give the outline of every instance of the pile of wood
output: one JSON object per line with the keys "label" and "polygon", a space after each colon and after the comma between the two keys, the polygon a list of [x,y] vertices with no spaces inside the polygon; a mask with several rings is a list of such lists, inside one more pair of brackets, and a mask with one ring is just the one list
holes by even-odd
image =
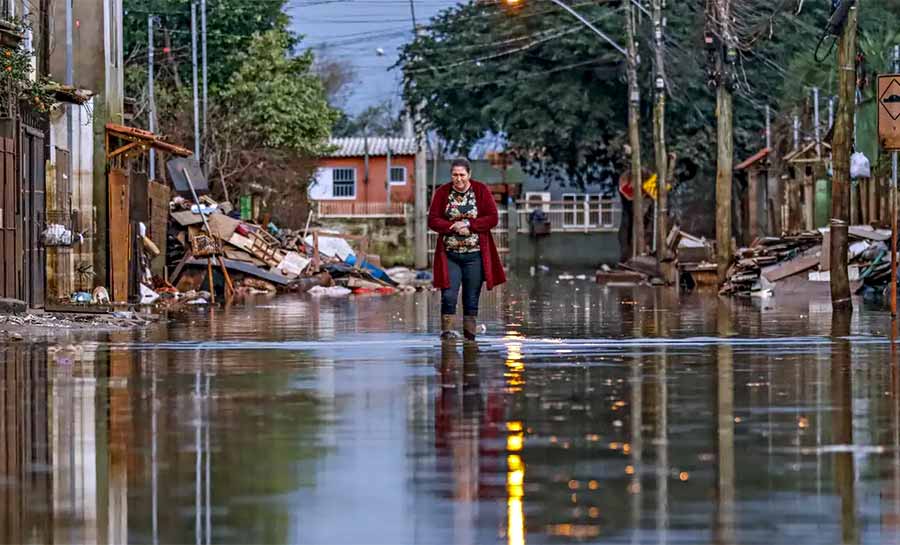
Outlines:
{"label": "pile of wood", "polygon": [[760,278],[765,274],[765,280],[772,283],[782,279],[811,269],[819,265],[821,257],[814,249],[822,246],[823,236],[817,231],[779,237],[766,237],[757,239],[749,248],[740,248],[735,258],[735,262],[729,269],[726,281],[719,293],[725,295],[746,295],[760,288]]}
{"label": "pile of wood", "polygon": [[[780,237],[767,237],[758,239],[748,248],[738,250],[734,263],[729,270],[727,280],[720,293],[730,295],[749,295],[758,291],[764,292],[777,282],[802,274],[811,283],[830,282],[830,231],[826,228],[815,231]],[[889,281],[889,255],[887,243],[891,232],[862,225],[849,227],[848,274],[851,283],[863,280],[865,284],[877,285]]]}
{"label": "pile of wood", "polygon": [[[365,255],[368,241],[363,237],[348,236],[309,228],[295,232],[282,231],[233,217],[229,203],[216,203],[202,196],[204,218],[197,207],[184,199],[172,200],[170,214],[168,263],[171,273],[167,279],[172,293],[190,293],[205,290],[214,298],[217,290],[227,295],[239,292],[305,291],[317,285],[339,285],[360,293],[387,293],[395,291],[398,285],[381,267],[379,257]],[[349,242],[357,242],[361,248],[354,249]]]}

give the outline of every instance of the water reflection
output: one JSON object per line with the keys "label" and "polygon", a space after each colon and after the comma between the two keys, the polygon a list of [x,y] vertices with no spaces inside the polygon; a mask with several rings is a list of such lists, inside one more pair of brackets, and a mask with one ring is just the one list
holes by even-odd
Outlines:
{"label": "water reflection", "polygon": [[163,330],[7,346],[0,351],[0,502],[0,538],[3,542],[230,543],[525,543],[595,541],[614,543],[899,543],[900,504],[900,373],[883,314],[867,311],[850,316],[821,311],[807,301],[772,309],[710,296],[682,298],[668,290],[619,289],[540,281],[514,285],[489,299],[488,332],[477,345],[440,344],[427,334],[436,321],[430,296],[338,301],[292,298],[221,310],[211,316],[193,311]]}

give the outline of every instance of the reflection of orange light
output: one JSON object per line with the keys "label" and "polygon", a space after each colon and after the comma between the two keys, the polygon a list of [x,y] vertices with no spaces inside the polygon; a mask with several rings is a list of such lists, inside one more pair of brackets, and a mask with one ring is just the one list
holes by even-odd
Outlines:
{"label": "reflection of orange light", "polygon": [[599,483],[595,480],[591,480],[590,482],[589,480],[588,486],[590,490],[594,490],[598,489],[599,485]]}
{"label": "reflection of orange light", "polygon": [[633,475],[635,471],[633,466],[629,465],[627,467],[626,465],[625,473],[629,475]]}
{"label": "reflection of orange light", "polygon": [[591,507],[588,512],[590,518],[595,518],[599,517],[599,509],[595,507]]}
{"label": "reflection of orange light", "polygon": [[522,464],[521,457],[518,455],[512,454],[508,456],[508,466],[510,471],[514,471],[522,469]]}
{"label": "reflection of orange light", "polygon": [[525,540],[523,503],[524,491],[523,487],[525,470],[521,458],[517,455],[509,455],[507,459],[511,470],[507,472],[508,518],[507,534],[509,545],[525,545]]}
{"label": "reflection of orange light", "polygon": [[576,480],[570,480],[568,484],[568,487],[573,490],[577,490],[579,487],[579,482]]}
{"label": "reflection of orange light", "polygon": [[549,440],[550,440],[550,442],[554,444],[557,443],[558,440],[556,436],[551,436]]}
{"label": "reflection of orange light", "polygon": [[632,483],[628,488],[629,493],[634,494],[636,494],[640,492],[641,488],[640,483]]}
{"label": "reflection of orange light", "polygon": [[507,422],[506,426],[508,431],[519,432],[521,432],[523,428],[522,423],[518,421],[510,421],[512,422]]}
{"label": "reflection of orange light", "polygon": [[609,444],[609,448],[612,450],[618,450],[619,448],[619,443],[617,442],[612,442]]}
{"label": "reflection of orange light", "polygon": [[577,503],[577,495],[573,493],[571,496],[571,499],[572,503]]}
{"label": "reflection of orange light", "polygon": [[523,437],[521,433],[507,436],[507,450],[514,452],[521,451],[523,446]]}
{"label": "reflection of orange light", "polygon": [[520,498],[509,497],[508,500],[508,525],[507,532],[509,545],[525,545],[524,526],[524,517],[522,501]]}
{"label": "reflection of orange light", "polygon": [[689,473],[684,471],[679,474],[679,479],[682,481],[687,481],[689,478]]}
{"label": "reflection of orange light", "polygon": [[547,527],[547,532],[552,535],[577,538],[578,539],[597,537],[600,533],[598,526],[565,524],[558,524]]}
{"label": "reflection of orange light", "polygon": [[629,443],[625,443],[623,446],[623,453],[625,454],[629,454],[631,451],[631,447]]}

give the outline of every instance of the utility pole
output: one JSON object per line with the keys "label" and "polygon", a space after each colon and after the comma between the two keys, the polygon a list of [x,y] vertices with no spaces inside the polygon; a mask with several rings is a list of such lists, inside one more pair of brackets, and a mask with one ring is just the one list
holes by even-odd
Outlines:
{"label": "utility pole", "polygon": [[838,71],[838,89],[839,95],[833,141],[833,170],[832,217],[830,223],[831,244],[830,249],[830,277],[832,304],[834,309],[852,309],[848,272],[848,231],[850,194],[850,156],[854,127],[855,94],[856,84],[856,45],[858,21],[858,8],[852,5],[838,43],[837,67]]}
{"label": "utility pole", "polygon": [[[803,173],[804,211],[804,230],[811,231],[815,229],[814,175],[811,168],[806,167]],[[816,156],[819,161],[822,158],[819,108],[819,89],[815,86],[812,90],[813,112],[813,116],[812,123],[815,142]]]}
{"label": "utility pole", "polygon": [[194,158],[201,163],[200,128],[199,110],[198,87],[198,70],[197,47],[197,5],[195,0],[191,4],[191,28],[192,50],[192,69],[193,87],[192,85],[193,99],[194,131]]}
{"label": "utility pole", "polygon": [[628,107],[628,126],[631,151],[631,179],[633,191],[633,257],[643,255],[645,246],[644,233],[643,183],[641,159],[641,149],[639,128],[640,118],[639,106],[640,102],[640,90],[637,79],[637,72],[638,56],[635,39],[635,15],[633,7],[629,2],[626,13],[627,49],[627,72],[629,100]]}
{"label": "utility pole", "polygon": [[[897,231],[898,215],[897,195],[898,185],[898,153],[894,150],[891,154],[892,166],[892,179],[890,195],[891,207],[891,230],[892,234],[891,243],[891,265],[890,298],[891,314],[892,318],[896,318],[897,314],[897,249],[898,235]],[[900,70],[900,46],[895,45],[893,49],[893,69],[896,74]],[[894,324],[892,324],[892,333],[895,329]]]}
{"label": "utility pole", "polygon": [[208,101],[208,74],[207,51],[207,23],[206,10],[207,0],[201,0],[201,48],[202,70],[202,134],[204,138],[208,138],[207,129]]}
{"label": "utility pole", "polygon": [[[65,80],[66,85],[74,88],[74,51],[73,28],[73,0],[66,0],[65,9],[66,24],[65,37],[66,57]],[[70,179],[73,178],[74,152],[74,114],[73,105],[70,103],[65,105],[66,113],[66,120],[68,159],[67,169]],[[50,28],[46,28],[41,31],[45,33],[50,32]]]}
{"label": "utility pole", "polygon": [[[148,84],[149,108],[149,128],[150,132],[155,134],[157,130],[156,123],[155,84],[154,75],[154,15],[148,16]],[[151,181],[156,179],[156,151],[151,147],[149,154],[149,176]]]}
{"label": "utility pole", "polygon": [[[763,210],[769,210],[770,205],[776,210],[780,210],[775,204],[778,199],[772,199],[773,195],[777,194],[775,188],[774,163],[773,159],[774,151],[772,145],[771,107],[767,104],[765,110],[766,119],[765,120],[765,127],[766,149],[769,149],[768,162],[766,172],[766,189]],[[777,226],[777,217],[775,213],[768,215],[762,224],[768,226],[764,231],[765,234],[770,235],[774,234],[778,231]]]}
{"label": "utility pole", "polygon": [[716,60],[718,77],[717,82],[717,166],[716,189],[716,236],[718,277],[720,284],[725,281],[732,259],[732,188],[733,166],[733,97],[731,88],[736,51],[730,27],[731,9],[731,0],[716,0],[716,15],[721,44]]}
{"label": "utility pole", "polygon": [[[422,121],[421,114],[424,104],[420,103],[410,106],[414,120],[414,126],[416,143],[415,166],[414,219],[414,264],[416,269],[424,269],[428,267],[427,204],[427,171],[426,138],[425,131]],[[414,0],[410,0],[410,6],[413,29],[417,37],[420,33],[416,20]]]}
{"label": "utility pole", "polygon": [[[669,170],[665,127],[665,117],[667,93],[663,29],[665,25],[662,13],[663,5],[663,0],[653,0],[653,19],[655,46],[656,75],[655,79],[656,99],[654,110],[653,125],[656,170],[657,174],[656,231],[657,237],[656,242],[657,260],[661,263],[668,258],[666,245],[668,217],[667,198],[667,183]],[[667,281],[670,275],[663,274]]]}

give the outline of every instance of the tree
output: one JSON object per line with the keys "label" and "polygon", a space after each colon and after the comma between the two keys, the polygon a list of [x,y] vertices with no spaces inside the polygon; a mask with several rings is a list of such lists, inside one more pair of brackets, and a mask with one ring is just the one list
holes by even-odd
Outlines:
{"label": "tree", "polygon": [[342,111],[334,129],[334,137],[354,137],[366,135],[372,136],[397,136],[403,133],[403,117],[395,114],[393,106],[388,100],[380,104],[368,107],[360,113],[351,117]]}
{"label": "tree", "polygon": [[[600,166],[612,161],[621,172],[627,165],[622,152],[626,134],[626,89],[622,57],[549,2],[524,1],[511,8],[505,3],[473,2],[447,9],[432,20],[423,33],[403,49],[400,63],[406,77],[405,94],[409,103],[426,102],[423,115],[430,126],[462,152],[487,132],[504,134],[510,146],[531,173],[544,174],[582,186],[603,176]],[[743,158],[764,146],[765,105],[775,107],[775,146],[787,152],[791,111],[808,100],[809,88],[833,77],[827,67],[810,60],[830,14],[828,2],[805,2],[799,15],[797,3],[762,0],[732,0],[736,53],[734,73],[733,137],[735,157]],[[667,109],[668,147],[678,158],[675,168],[676,184],[670,207],[684,229],[711,235],[714,226],[713,207],[716,150],[715,95],[704,43],[706,0],[668,2],[665,38],[668,92]],[[624,18],[620,2],[571,0],[572,6],[620,43],[624,43]],[[878,28],[885,12],[900,14],[897,0],[889,0],[882,11],[863,13],[862,30]],[[651,27],[647,18],[641,28],[641,59],[653,59]],[[652,96],[651,62],[641,65],[642,97]],[[650,101],[643,101],[641,119],[651,120]],[[643,140],[651,138],[651,123],[643,123]],[[735,199],[744,189],[735,181]],[[809,70],[795,71],[803,63]]]}
{"label": "tree", "polygon": [[[327,141],[338,114],[328,104],[323,83],[313,70],[314,57],[310,51],[299,52],[300,38],[287,30],[288,19],[283,10],[284,0],[261,0],[252,4],[239,0],[209,0],[208,9],[210,103],[207,130],[203,137],[204,158],[209,176],[221,197],[230,197],[234,188],[264,187],[286,211],[295,212],[297,202],[305,202],[307,182],[313,172],[313,158],[327,149]],[[192,142],[192,103],[190,81],[190,33],[183,30],[189,28],[190,0],[127,0],[126,37],[129,52],[126,80],[129,95],[137,98],[137,123],[146,125],[146,18],[150,13],[161,16],[156,30],[163,38],[157,57],[156,98],[160,131],[177,142]],[[292,219],[297,214],[284,213],[284,219]]]}
{"label": "tree", "polygon": [[322,83],[329,103],[333,108],[343,108],[352,84],[356,81],[357,75],[352,65],[336,57],[332,56],[327,47],[316,49],[313,70]]}

